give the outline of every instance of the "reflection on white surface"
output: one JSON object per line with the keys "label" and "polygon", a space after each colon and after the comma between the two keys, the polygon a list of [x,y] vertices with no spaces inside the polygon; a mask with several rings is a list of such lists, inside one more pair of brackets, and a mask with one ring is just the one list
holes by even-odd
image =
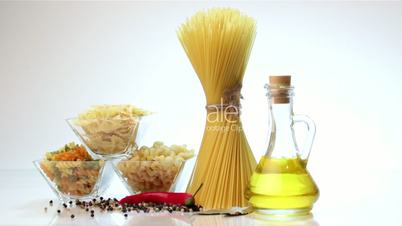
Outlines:
{"label": "reflection on white surface", "polygon": [[136,225],[140,226],[144,225],[149,226],[170,225],[175,226],[191,226],[192,224],[192,216],[188,214],[174,213],[176,214],[165,213],[161,213],[159,214],[141,214],[133,217],[127,222],[123,225],[132,226],[132,225],[136,226]]}
{"label": "reflection on white surface", "polygon": [[253,225],[260,226],[258,225],[271,226],[319,226],[318,222],[315,221],[312,215],[312,214],[305,216],[296,217],[288,218],[284,218],[272,217],[256,213],[254,213],[247,216],[255,220]]}
{"label": "reflection on white surface", "polygon": [[[91,217],[89,212],[79,208],[64,208],[59,202],[53,206],[48,208],[46,215],[51,219],[48,225],[54,226],[65,225],[73,226],[76,225],[84,225],[88,226],[99,225],[108,225],[137,226],[158,226],[162,225],[183,226],[191,226],[196,217],[189,213],[145,213],[129,212],[126,218],[123,213],[119,211],[110,212],[106,211],[100,211],[99,208],[94,208],[95,216]],[[61,210],[61,213],[57,213],[57,210]],[[73,213],[74,218],[70,218]]]}
{"label": "reflection on white surface", "polygon": [[[90,213],[80,209],[70,209],[72,210],[61,209],[63,213],[57,214],[56,212],[59,207],[55,207],[50,209],[48,214],[53,216],[48,224],[52,226],[65,225],[84,225],[88,226],[99,225],[145,226],[202,226],[206,225],[223,226],[307,226],[320,226],[311,215],[297,218],[270,218],[266,216],[253,213],[247,216],[227,217],[220,215],[197,215],[189,213],[142,213],[130,212],[127,218],[120,212],[100,212],[99,210],[95,210],[95,218],[90,217]],[[71,218],[71,214],[74,214],[74,219]]]}
{"label": "reflection on white surface", "polygon": [[211,225],[224,226],[251,226],[249,225],[258,226],[319,226],[319,224],[315,221],[311,215],[303,217],[297,218],[291,218],[293,219],[287,218],[277,219],[269,218],[266,216],[253,213],[247,216],[229,217],[221,216],[217,215],[213,216],[198,216],[194,219],[193,226]]}
{"label": "reflection on white surface", "polygon": [[221,226],[245,226],[254,225],[254,223],[251,219],[246,216],[228,217],[223,216],[219,215],[215,215],[213,216],[200,216],[195,218],[193,225],[194,226],[214,225]]}
{"label": "reflection on white surface", "polygon": [[[163,225],[170,226],[191,226],[193,221],[196,217],[189,214],[176,213],[172,214],[168,213],[156,213],[152,214],[148,213],[130,213],[127,218],[123,216],[123,214],[119,212],[112,213],[108,212],[99,213],[95,212],[95,218],[90,217],[90,213],[86,213],[81,210],[70,210],[60,214],[55,214],[49,223],[49,225],[53,226],[64,225],[84,225],[88,226],[97,225],[104,225],[141,226],[158,226]],[[71,214],[75,215],[74,219],[70,218]]]}

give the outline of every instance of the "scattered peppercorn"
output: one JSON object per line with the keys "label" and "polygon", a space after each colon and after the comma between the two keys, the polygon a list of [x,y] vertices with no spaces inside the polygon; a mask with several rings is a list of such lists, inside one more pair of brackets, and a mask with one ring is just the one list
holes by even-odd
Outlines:
{"label": "scattered peppercorn", "polygon": [[50,200],[49,203],[52,207],[53,204],[53,200]]}
{"label": "scattered peppercorn", "polygon": [[[95,212],[96,208],[99,208],[100,212],[108,211],[112,212],[116,210],[122,213],[125,218],[129,217],[128,216],[128,212],[144,213],[167,212],[172,213],[176,211],[181,212],[193,212],[202,211],[204,207],[195,205],[191,206],[179,205],[175,204],[161,203],[146,202],[131,204],[133,203],[125,203],[121,204],[113,198],[113,199],[110,198],[106,199],[102,197],[98,199],[94,199],[90,201],[85,201],[75,200],[75,202],[71,201],[67,203],[62,203],[62,206],[68,211],[73,210],[73,203],[76,204],[75,208],[79,208],[83,211],[89,212],[90,217],[92,218],[95,216]],[[62,213],[61,209],[56,209],[58,214]],[[71,219],[77,217],[73,214],[70,214]],[[45,213],[48,209],[48,207],[44,207]],[[49,204],[54,203],[50,199]],[[70,203],[70,207],[66,204]],[[72,213],[73,211],[69,212]]]}

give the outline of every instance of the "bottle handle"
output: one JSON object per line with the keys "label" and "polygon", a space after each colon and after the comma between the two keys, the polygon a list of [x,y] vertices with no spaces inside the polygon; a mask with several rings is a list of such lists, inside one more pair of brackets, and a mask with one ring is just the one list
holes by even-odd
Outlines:
{"label": "bottle handle", "polygon": [[301,122],[305,124],[307,128],[307,136],[302,149],[300,151],[299,149],[299,154],[302,159],[308,161],[315,135],[316,131],[316,127],[314,122],[311,118],[306,115],[294,115],[293,118],[294,123],[299,123]]}

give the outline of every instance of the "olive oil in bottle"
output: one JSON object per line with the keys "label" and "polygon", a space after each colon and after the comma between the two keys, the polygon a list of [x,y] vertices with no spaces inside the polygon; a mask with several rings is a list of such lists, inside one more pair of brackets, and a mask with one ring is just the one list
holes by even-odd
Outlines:
{"label": "olive oil in bottle", "polygon": [[[273,215],[301,215],[308,214],[319,195],[319,190],[306,168],[307,162],[311,148],[315,133],[315,126],[312,120],[306,116],[302,115],[294,115],[292,106],[293,88],[290,84],[290,76],[271,76],[268,88],[270,129],[270,138],[267,152],[261,159],[254,172],[251,177],[248,194],[250,203],[258,212]],[[295,137],[293,125],[298,122],[302,122],[306,124],[308,128],[307,140],[304,149],[299,150],[295,141]]]}
{"label": "olive oil in bottle", "polygon": [[253,195],[249,201],[255,208],[270,209],[311,209],[318,196],[318,189],[315,183],[305,168],[305,161],[298,158],[290,159],[275,159],[264,157],[260,161],[256,169],[251,178],[250,189]]}

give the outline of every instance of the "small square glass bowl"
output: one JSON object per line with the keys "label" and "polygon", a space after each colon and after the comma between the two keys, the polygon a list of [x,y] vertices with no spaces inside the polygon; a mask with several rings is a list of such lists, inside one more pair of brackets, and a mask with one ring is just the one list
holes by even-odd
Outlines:
{"label": "small square glass bowl", "polygon": [[144,192],[167,192],[175,190],[176,183],[180,177],[183,170],[185,164],[187,160],[175,160],[168,157],[160,160],[151,161],[141,160],[123,160],[118,162],[114,162],[114,168],[116,172],[129,192],[132,194]]}
{"label": "small square glass bowl", "polygon": [[97,197],[105,191],[104,186],[102,186],[102,179],[104,171],[105,162],[103,160],[83,161],[59,161],[37,160],[33,162],[35,166],[61,201],[64,202],[68,200],[73,200],[78,199],[83,200],[92,199]]}
{"label": "small square glass bowl", "polygon": [[87,147],[90,152],[101,159],[107,159],[118,158],[128,156],[131,152],[137,148],[136,141],[140,121],[140,117],[126,117],[128,118],[104,119],[100,118],[92,119],[71,118],[66,120],[69,125],[75,133]]}

